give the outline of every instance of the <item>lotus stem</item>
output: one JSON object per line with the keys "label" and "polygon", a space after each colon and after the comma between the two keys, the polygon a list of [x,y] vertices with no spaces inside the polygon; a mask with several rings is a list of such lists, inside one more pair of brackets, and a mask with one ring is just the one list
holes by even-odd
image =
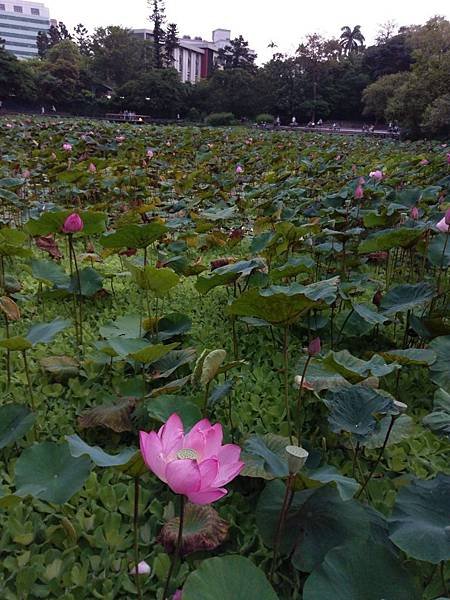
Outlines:
{"label": "lotus stem", "polygon": [[30,374],[29,370],[27,357],[26,352],[26,350],[23,350],[22,353],[23,358],[26,377],[30,396],[30,401],[32,409],[34,410],[36,409],[35,405],[33,392]]}
{"label": "lotus stem", "polygon": [[207,415],[208,402],[209,394],[210,382],[206,383],[204,399],[203,408],[203,416],[206,417]]}
{"label": "lotus stem", "polygon": [[340,330],[338,335],[337,342],[335,343],[339,344],[340,341],[345,327],[347,323],[352,315],[354,311],[354,310],[353,306],[352,308],[346,317]]}
{"label": "lotus stem", "polygon": [[239,360],[238,355],[239,357],[238,350],[238,343],[236,329],[236,318],[237,317],[233,316],[231,317],[232,323],[232,327],[233,347],[234,359],[235,361]]}
{"label": "lotus stem", "polygon": [[75,250],[73,244],[72,234],[68,234],[69,242],[69,250],[72,254],[74,263],[77,280],[79,295],[78,294],[79,310],[79,338],[80,346],[83,347],[83,337],[82,314],[82,296],[81,281],[80,276]]}
{"label": "lotus stem", "polygon": [[[8,389],[11,383],[11,352],[8,348],[6,354],[6,361],[7,383]],[[5,326],[6,336],[7,340],[10,336],[9,327],[9,321],[7,316],[6,314],[4,315],[5,319]]]}
{"label": "lotus stem", "polygon": [[134,551],[135,573],[135,578],[138,596],[139,600],[142,600],[142,594],[139,571],[138,569],[139,561],[139,541],[138,537],[139,533],[138,523],[139,513],[139,502],[140,482],[139,477],[134,477],[134,514],[133,521],[134,543]]}
{"label": "lotus stem", "polygon": [[301,433],[300,414],[302,401],[304,390],[303,383],[305,383],[305,378],[308,367],[312,357],[309,353],[302,372],[299,392],[296,409],[296,429],[297,433],[298,445],[301,445]]}
{"label": "lotus stem", "polygon": [[271,568],[269,576],[269,581],[272,582],[278,556],[279,547],[281,539],[281,535],[283,530],[289,505],[290,505],[292,480],[295,476],[291,474],[287,478],[285,493],[281,510],[279,516],[276,529],[274,541],[273,555]]}
{"label": "lotus stem", "polygon": [[357,495],[356,494],[356,499],[358,499],[366,489],[368,484],[373,476],[380,462],[389,439],[392,430],[396,420],[399,415],[391,415],[391,421],[388,428],[384,441],[377,458],[362,486]]}
{"label": "lotus stem", "polygon": [[289,326],[285,324],[284,333],[283,347],[284,379],[284,384],[285,404],[286,416],[288,425],[288,429],[290,444],[293,444],[292,430],[292,426],[290,410],[289,399],[289,363],[288,348],[289,330]]}
{"label": "lotus stem", "polygon": [[167,577],[162,598],[162,600],[168,600],[168,595],[170,583],[174,570],[179,558],[182,542],[184,520],[185,498],[182,494],[180,497],[180,508],[179,527],[177,540],[176,545],[175,552],[173,556]]}
{"label": "lotus stem", "polygon": [[449,597],[449,591],[447,583],[445,576],[445,562],[441,560],[440,565],[440,574],[442,582],[443,589],[445,596],[445,597]]}

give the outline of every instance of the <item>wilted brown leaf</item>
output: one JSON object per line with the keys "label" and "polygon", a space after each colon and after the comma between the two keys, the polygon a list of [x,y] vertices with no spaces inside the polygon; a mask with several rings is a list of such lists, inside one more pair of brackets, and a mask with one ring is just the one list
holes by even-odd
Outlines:
{"label": "wilted brown leaf", "polygon": [[137,399],[128,397],[120,399],[117,404],[109,405],[103,405],[90,409],[78,418],[78,423],[81,428],[105,427],[119,433],[126,431],[132,431],[132,425],[130,416],[137,403]]}
{"label": "wilted brown leaf", "polygon": [[19,308],[15,302],[10,298],[6,296],[2,296],[0,299],[0,311],[5,314],[7,319],[11,321],[16,321],[20,320],[20,312]]}

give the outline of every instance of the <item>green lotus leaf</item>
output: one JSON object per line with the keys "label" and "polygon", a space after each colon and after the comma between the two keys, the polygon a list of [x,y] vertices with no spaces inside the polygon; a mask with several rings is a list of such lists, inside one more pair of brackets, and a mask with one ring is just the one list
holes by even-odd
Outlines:
{"label": "green lotus leaf", "polygon": [[[31,236],[39,236],[51,234],[62,233],[62,228],[66,218],[74,212],[70,210],[58,210],[54,211],[44,211],[38,219],[31,219],[25,224],[24,228]],[[77,211],[82,220],[84,225],[82,230],[76,235],[88,236],[101,233],[105,230],[107,217],[105,213],[90,211]]]}
{"label": "green lotus leaf", "polygon": [[25,338],[33,345],[33,346],[40,343],[49,343],[60,333],[66,329],[71,325],[71,320],[56,319],[51,322],[39,323],[31,327]]}
{"label": "green lotus leaf", "polygon": [[371,435],[376,432],[377,422],[375,415],[396,414],[396,410],[393,403],[393,398],[386,393],[361,385],[352,386],[329,391],[324,401],[330,410],[328,421],[332,430],[336,433],[344,431],[353,435],[363,445]]}
{"label": "green lotus leaf", "polygon": [[[103,278],[101,274],[90,266],[79,270],[79,275],[81,287],[81,294],[86,297],[92,297],[103,288]],[[75,273],[71,278],[69,286],[57,286],[57,289],[65,289],[69,292],[79,294],[80,292],[80,286],[78,281],[78,277]]]}
{"label": "green lotus leaf", "polygon": [[[411,437],[414,431],[414,422],[412,418],[407,415],[400,415],[395,421],[390,433],[386,447],[389,447]],[[369,449],[381,448],[383,446],[391,420],[391,416],[386,416],[380,421],[376,430],[364,443],[364,446]]]}
{"label": "green lotus leaf", "polygon": [[433,299],[435,292],[434,287],[424,282],[416,284],[403,284],[395,287],[388,291],[382,299],[380,309],[387,315],[394,315],[400,312],[405,312],[422,306],[428,303]]}
{"label": "green lotus leaf", "polygon": [[64,437],[68,443],[71,455],[76,458],[87,455],[97,467],[114,467],[127,465],[136,452],[136,448],[127,448],[114,456],[107,453],[98,446],[90,446],[77,435],[69,435]]}
{"label": "green lotus leaf", "polygon": [[436,355],[434,351],[429,349],[411,348],[405,349],[397,349],[381,352],[379,354],[389,362],[393,361],[399,364],[407,366],[409,365],[420,366],[429,366],[434,363],[436,359]]}
{"label": "green lotus leaf", "polygon": [[[351,540],[367,540],[370,535],[370,518],[362,505],[354,500],[343,500],[337,490],[329,486],[325,486],[315,489],[295,492],[286,520],[280,546],[281,553],[288,555],[292,553],[292,565],[303,572],[310,572],[320,564],[329,550]],[[259,531],[265,544],[272,548],[286,487],[282,481],[273,481],[268,483],[259,498],[256,510],[256,520]]]}
{"label": "green lotus leaf", "polygon": [[11,351],[25,351],[32,347],[32,343],[27,339],[21,336],[13,336],[13,337],[1,339],[0,342],[0,347],[4,348]]}
{"label": "green lotus leaf", "polygon": [[245,557],[229,555],[229,556],[210,558],[203,561],[198,569],[189,575],[183,587],[183,600],[239,600],[278,600],[277,595],[267,580],[263,571],[255,566],[251,560]]}
{"label": "green lotus leaf", "polygon": [[66,356],[51,356],[47,357],[42,357],[39,362],[44,371],[48,373],[54,381],[61,382],[67,381],[69,379],[75,377],[79,374],[79,362],[72,357]]}
{"label": "green lotus leaf", "polygon": [[113,321],[109,321],[99,329],[100,335],[105,338],[119,337],[130,338],[139,338],[142,332],[141,329],[141,319],[139,315],[126,315]]}
{"label": "green lotus leaf", "polygon": [[381,377],[385,376],[400,368],[396,363],[387,364],[382,357],[376,354],[367,362],[354,356],[346,350],[337,352],[331,351],[323,358],[323,364],[330,369],[338,373],[352,383],[359,383],[370,376]]}
{"label": "green lotus leaf", "polygon": [[449,393],[443,389],[437,389],[434,395],[433,411],[422,419],[422,423],[438,434],[443,435],[450,436],[450,393]]}
{"label": "green lotus leaf", "polygon": [[396,558],[388,548],[373,542],[350,541],[338,547],[331,549],[326,555],[322,564],[315,569],[307,579],[303,591],[303,600],[323,600],[327,599],[340,600],[378,600],[382,599],[397,600],[419,600],[420,596],[411,577],[403,567],[400,559]]}
{"label": "green lotus leaf", "polygon": [[190,428],[202,418],[201,412],[197,405],[183,397],[171,395],[162,395],[149,399],[146,403],[146,409],[150,418],[154,419],[164,424],[173,413],[177,413],[180,417],[186,429]]}
{"label": "green lotus leaf", "polygon": [[450,335],[435,338],[429,345],[430,349],[436,353],[436,360],[430,367],[432,381],[442,388],[450,391]]}
{"label": "green lotus leaf", "polygon": [[446,238],[447,236],[440,234],[431,239],[428,246],[427,257],[431,264],[436,267],[441,268],[439,267],[446,268],[450,266],[450,244]]}
{"label": "green lotus leaf", "polygon": [[0,407],[0,449],[5,447],[22,438],[31,428],[36,420],[36,416],[26,405],[16,404],[6,404]]}
{"label": "green lotus leaf", "polygon": [[180,278],[172,269],[166,268],[158,268],[149,266],[141,267],[128,263],[130,269],[134,280],[141,289],[149,291],[158,297],[162,298],[173,288],[180,282]]}
{"label": "green lotus leaf", "polygon": [[124,226],[112,233],[107,234],[100,238],[100,243],[103,247],[115,249],[122,248],[129,248],[142,249],[147,247],[162,237],[168,230],[165,225],[157,222],[154,222],[143,225],[138,225],[132,224]]}
{"label": "green lotus leaf", "polygon": [[353,304],[352,307],[355,312],[365,321],[373,325],[382,325],[389,319],[381,314],[375,311],[369,306],[366,304]]}
{"label": "green lotus leaf", "polygon": [[423,229],[414,227],[415,228],[402,227],[398,228],[392,229],[387,229],[370,234],[359,246],[358,251],[360,254],[364,254],[379,251],[385,251],[398,247],[407,248],[412,246],[419,241],[423,233]]}
{"label": "green lotus leaf", "polygon": [[161,344],[151,345],[147,345],[147,346],[134,352],[129,353],[129,357],[137,361],[148,365],[160,359],[169,353],[179,345],[178,343],[172,343],[167,345]]}
{"label": "green lotus leaf", "polygon": [[315,267],[315,262],[309,255],[297,256],[290,257],[286,263],[278,267],[271,269],[270,274],[272,281],[276,282],[286,278],[294,277],[301,273],[310,271]]}
{"label": "green lotus leaf", "polygon": [[260,259],[253,259],[248,261],[241,261],[220,267],[216,269],[211,273],[206,275],[200,275],[197,279],[195,286],[198,292],[202,294],[206,294],[212,289],[221,285],[225,285],[235,281],[240,277],[249,276],[254,270],[262,268],[264,266],[264,262]]}
{"label": "green lotus leaf", "polygon": [[245,463],[245,468],[240,472],[242,476],[265,479],[270,480],[278,478],[284,478],[289,475],[287,462],[286,447],[291,444],[289,438],[269,433],[262,436],[258,435],[252,435],[244,442],[241,456],[241,460]]}
{"label": "green lotus leaf", "polygon": [[442,561],[450,561],[450,536],[448,531],[450,519],[450,476],[439,474],[435,479],[424,481],[415,479],[399,491],[390,522],[390,540],[408,555],[416,559],[436,564]]}
{"label": "green lotus leaf", "polygon": [[38,281],[47,285],[52,285],[60,287],[68,287],[70,283],[70,277],[65,272],[62,266],[53,261],[32,259],[31,262],[31,269],[33,277],[38,280]]}
{"label": "green lotus leaf", "polygon": [[29,495],[56,504],[63,504],[82,488],[91,470],[91,462],[87,457],[74,458],[70,453],[68,444],[59,444],[52,442],[42,442],[29,447],[24,450],[16,462],[15,471],[16,495],[21,496]]}

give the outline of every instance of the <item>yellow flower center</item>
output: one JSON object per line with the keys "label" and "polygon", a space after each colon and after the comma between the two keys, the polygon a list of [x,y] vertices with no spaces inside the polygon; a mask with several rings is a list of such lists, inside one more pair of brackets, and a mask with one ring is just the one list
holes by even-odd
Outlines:
{"label": "yellow flower center", "polygon": [[178,459],[184,459],[197,460],[198,458],[198,454],[195,450],[187,448],[178,451],[176,455]]}

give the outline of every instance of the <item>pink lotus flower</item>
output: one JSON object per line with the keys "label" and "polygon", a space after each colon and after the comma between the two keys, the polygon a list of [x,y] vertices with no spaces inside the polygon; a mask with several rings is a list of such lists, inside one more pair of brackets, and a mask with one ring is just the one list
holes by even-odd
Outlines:
{"label": "pink lotus flower", "polygon": [[311,357],[312,356],[319,354],[321,350],[321,342],[320,337],[315,337],[309,344],[308,349],[308,353]]}
{"label": "pink lotus flower", "polygon": [[383,178],[383,172],[380,170],[374,170],[376,171],[371,171],[368,176],[377,181],[381,181]]}
{"label": "pink lotus flower", "polygon": [[116,136],[115,140],[117,141],[115,142],[121,143],[125,140],[125,136],[121,135],[120,136]]}
{"label": "pink lotus flower", "polygon": [[151,149],[147,149],[146,155],[149,159],[153,158],[154,154],[153,150]]}
{"label": "pink lotus flower", "polygon": [[140,432],[140,449],[146,465],[157,477],[166,483],[174,493],[185,495],[191,503],[203,505],[211,503],[223,497],[228,492],[223,486],[228,483],[240,473],[245,464],[239,460],[241,451],[238,445],[230,444],[222,445],[222,427],[219,423],[213,426],[206,418],[200,421],[185,435],[181,418],[175,412],[157,432]]}
{"label": "pink lotus flower", "polygon": [[422,166],[425,166],[429,164],[429,161],[425,158],[421,160],[419,164]]}
{"label": "pink lotus flower", "polygon": [[172,600],[182,600],[182,590],[176,590],[175,594],[173,595]]}
{"label": "pink lotus flower", "polygon": [[62,231],[67,234],[71,234],[76,233],[82,230],[84,226],[84,224],[80,216],[75,213],[73,213],[67,217],[63,225]]}
{"label": "pink lotus flower", "polygon": [[12,128],[13,126],[11,123],[7,123],[6,126],[8,129]]}
{"label": "pink lotus flower", "polygon": [[25,169],[22,173],[22,177],[26,179],[30,177],[31,175],[30,171],[27,169]]}
{"label": "pink lotus flower", "polygon": [[236,174],[242,174],[244,171],[243,167],[239,164],[236,167]]}
{"label": "pink lotus flower", "polygon": [[418,220],[419,216],[419,211],[417,207],[415,206],[413,207],[412,207],[410,211],[410,215],[411,219],[416,220]]}
{"label": "pink lotus flower", "polygon": [[365,178],[362,176],[360,177],[359,178],[358,182],[360,185],[364,185],[366,182]]}
{"label": "pink lotus flower", "polygon": [[96,173],[97,169],[94,163],[90,163],[89,168],[88,166],[88,171],[91,173]]}
{"label": "pink lotus flower", "polygon": [[354,198],[358,200],[362,199],[364,195],[364,191],[362,187],[362,185],[358,185],[355,190],[354,194]]}
{"label": "pink lotus flower", "polygon": [[63,144],[63,150],[67,152],[71,152],[72,150],[72,146],[71,144],[66,142],[66,143]]}
{"label": "pink lotus flower", "polygon": [[449,225],[450,225],[450,207],[446,212],[444,218],[446,224]]}

